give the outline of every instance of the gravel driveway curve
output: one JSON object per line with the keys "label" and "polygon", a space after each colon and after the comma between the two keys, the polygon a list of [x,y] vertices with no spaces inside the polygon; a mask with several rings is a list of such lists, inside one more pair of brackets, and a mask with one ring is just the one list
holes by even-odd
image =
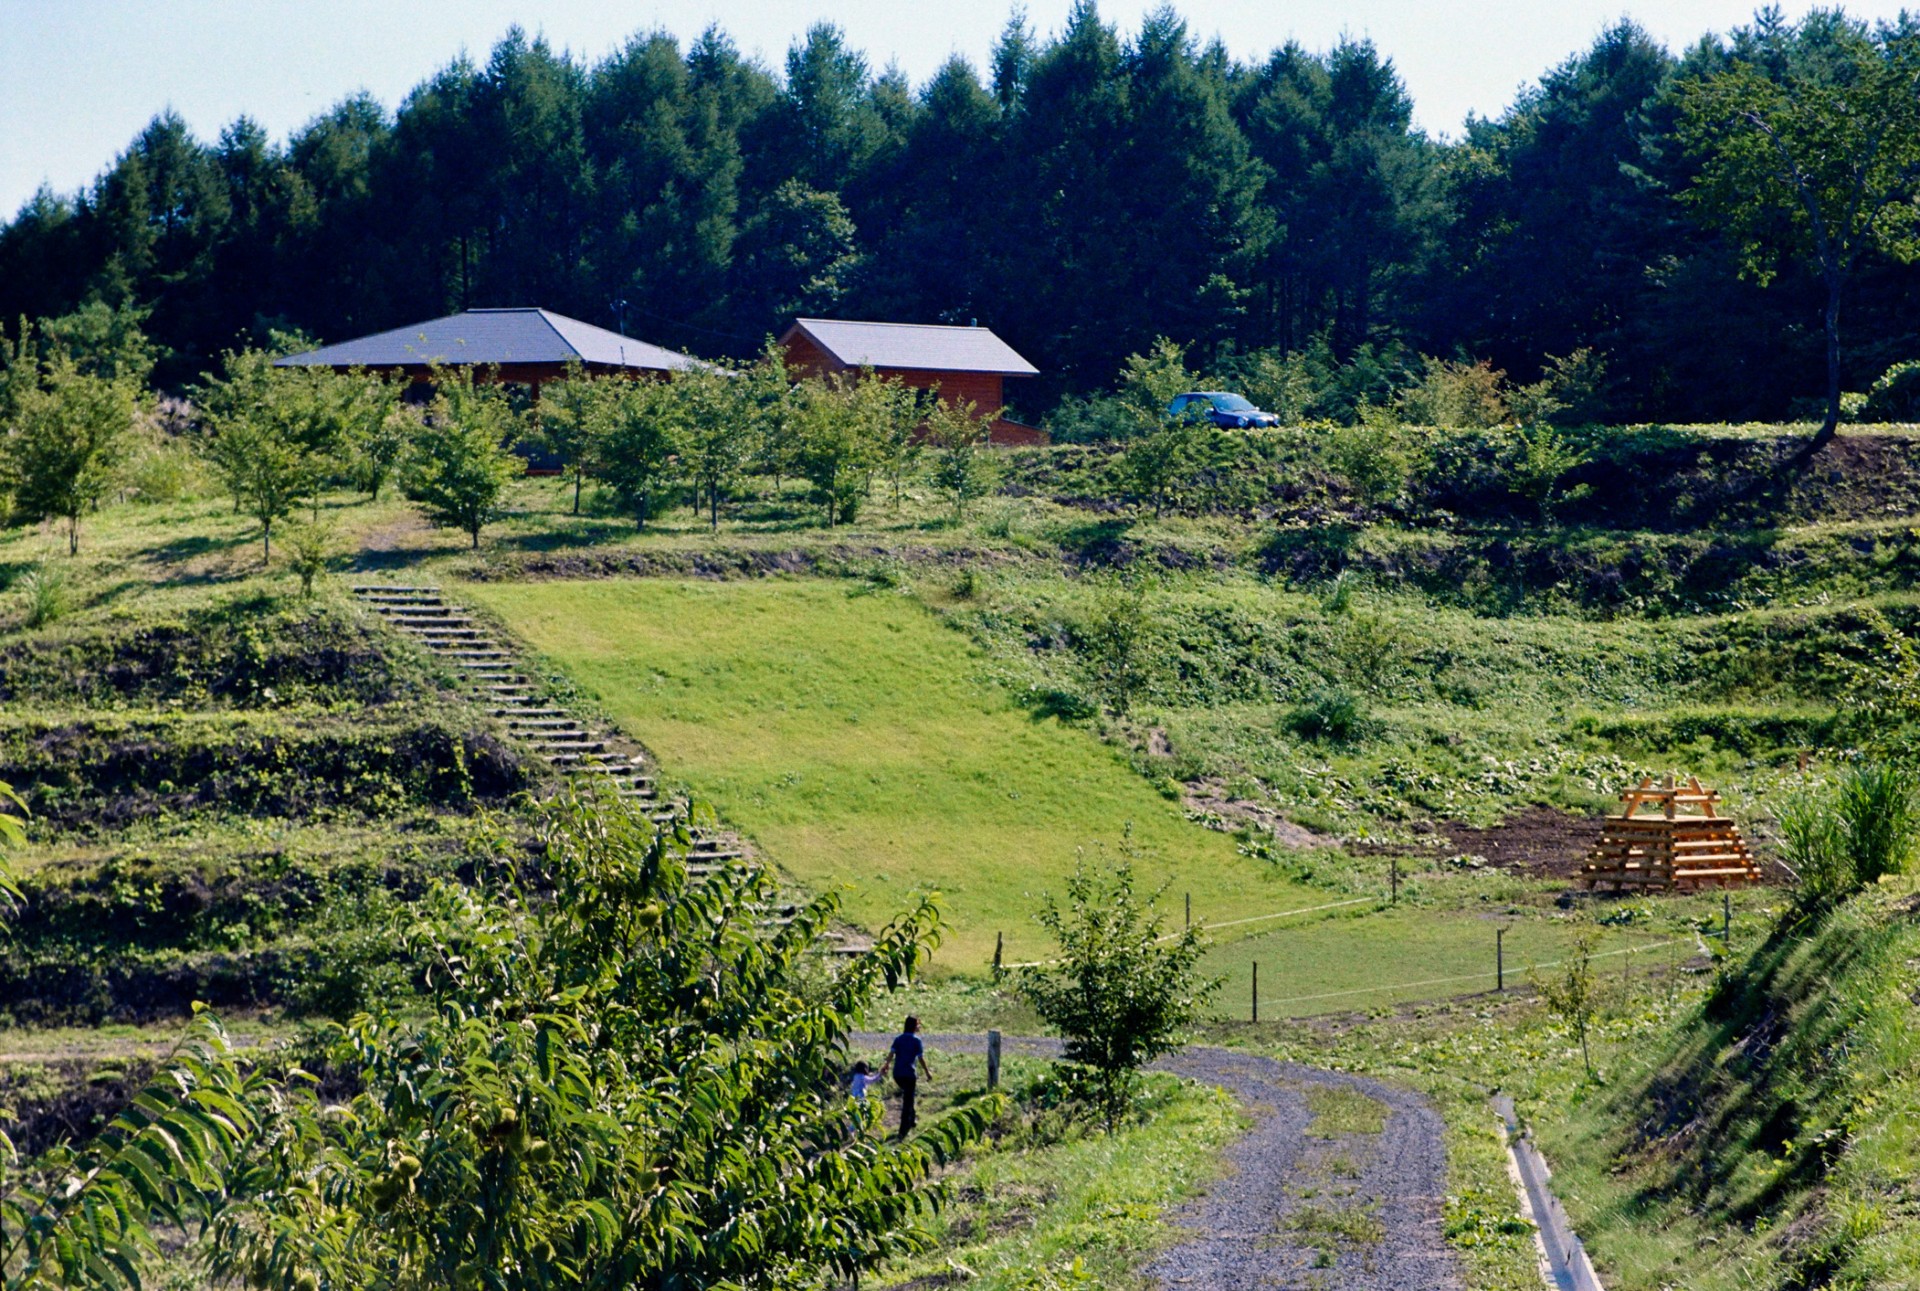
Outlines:
{"label": "gravel driveway curve", "polygon": [[[1146,1272],[1164,1288],[1206,1288],[1222,1291],[1460,1291],[1464,1284],[1441,1232],[1446,1160],[1441,1119],[1418,1094],[1376,1081],[1218,1048],[1190,1047],[1155,1064],[1157,1068],[1225,1088],[1245,1104],[1256,1124],[1227,1151],[1228,1171],[1203,1194],[1173,1216],[1192,1236],[1161,1254]],[[1386,1105],[1382,1132],[1310,1139],[1308,1090],[1314,1086],[1355,1091]],[[924,1036],[931,1055],[984,1052],[984,1037],[977,1034]],[[1006,1051],[1051,1056],[1059,1051],[1057,1040],[1005,1037]],[[883,1048],[890,1036],[860,1037]]]}

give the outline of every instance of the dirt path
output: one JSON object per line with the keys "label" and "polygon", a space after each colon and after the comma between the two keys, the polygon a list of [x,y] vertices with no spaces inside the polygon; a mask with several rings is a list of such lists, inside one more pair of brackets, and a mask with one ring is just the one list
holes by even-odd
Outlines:
{"label": "dirt path", "polygon": [[[1304,1291],[1459,1291],[1463,1284],[1440,1227],[1445,1180],[1444,1125],[1418,1094],[1375,1081],[1218,1048],[1192,1047],[1155,1064],[1160,1069],[1225,1088],[1249,1109],[1256,1123],[1227,1153],[1228,1173],[1173,1217],[1191,1236],[1162,1254],[1146,1271],[1162,1288],[1300,1289]],[[975,1035],[926,1035],[930,1055],[982,1053],[985,1038]],[[1046,1056],[1058,1053],[1058,1041],[1008,1037],[1006,1050]],[[862,1035],[862,1047],[883,1049],[890,1037]]]}

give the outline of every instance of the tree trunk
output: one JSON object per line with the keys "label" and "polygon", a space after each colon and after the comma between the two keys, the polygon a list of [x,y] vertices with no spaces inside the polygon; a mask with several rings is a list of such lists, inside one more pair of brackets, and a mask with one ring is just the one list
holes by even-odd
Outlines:
{"label": "tree trunk", "polygon": [[577,517],[580,513],[582,481],[582,477],[576,470],[575,479],[575,488],[573,502],[572,514]]}
{"label": "tree trunk", "polygon": [[717,488],[709,486],[708,493],[710,524],[710,530],[717,531],[718,493]]}
{"label": "tree trunk", "polygon": [[77,556],[78,548],[78,513],[69,516],[69,556]]}
{"label": "tree trunk", "polygon": [[1840,413],[1840,388],[1841,382],[1839,329],[1838,324],[1843,283],[1837,275],[1830,275],[1827,282],[1828,292],[1824,318],[1827,371],[1827,405],[1823,424],[1798,458],[1803,464],[1836,437]]}
{"label": "tree trunk", "polygon": [[480,531],[480,527],[476,526],[470,530],[471,544],[471,549],[477,550],[479,545]]}
{"label": "tree trunk", "polygon": [[271,558],[271,518],[263,519],[263,567],[270,566]]}

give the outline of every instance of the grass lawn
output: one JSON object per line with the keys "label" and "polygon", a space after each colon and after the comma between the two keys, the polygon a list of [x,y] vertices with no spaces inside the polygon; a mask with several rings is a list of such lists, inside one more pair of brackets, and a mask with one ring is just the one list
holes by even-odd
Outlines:
{"label": "grass lawn", "polygon": [[[1207,954],[1202,969],[1225,980],[1213,1004],[1220,1017],[1245,1020],[1251,1015],[1252,964],[1259,963],[1262,1019],[1365,1010],[1402,1003],[1491,991],[1496,987],[1496,929],[1505,925],[1505,984],[1510,989],[1527,985],[1530,966],[1555,964],[1571,953],[1580,931],[1597,931],[1595,971],[1614,982],[1627,975],[1640,979],[1656,965],[1663,969],[1695,951],[1691,937],[1620,932],[1546,918],[1531,910],[1520,916],[1501,919],[1406,907],[1384,910],[1305,923],[1218,945]],[[1631,954],[1611,954],[1631,947],[1647,948]]]}
{"label": "grass lawn", "polygon": [[884,592],[860,594],[841,582],[765,580],[720,583],[646,580],[472,585],[460,593],[500,616],[660,758],[665,774],[708,800],[791,874],[813,887],[849,884],[848,913],[865,924],[881,924],[921,888],[942,891],[951,927],[940,962],[956,970],[979,971],[991,958],[997,932],[1005,932],[1008,960],[1037,958],[1049,945],[1031,917],[1044,891],[1060,891],[1078,856],[1131,851],[1145,883],[1172,882],[1171,897],[1191,891],[1196,917],[1222,920],[1311,905],[1325,898],[1238,854],[1230,838],[1190,823],[1111,749],[1086,732],[1031,717],[982,676],[980,653],[911,600]]}

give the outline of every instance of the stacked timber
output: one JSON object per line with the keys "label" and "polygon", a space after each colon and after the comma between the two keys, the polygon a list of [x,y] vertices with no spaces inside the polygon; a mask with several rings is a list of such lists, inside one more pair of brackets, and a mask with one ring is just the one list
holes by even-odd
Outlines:
{"label": "stacked timber", "polygon": [[1680,785],[1670,775],[1657,785],[1650,776],[1622,796],[1623,812],[1605,819],[1599,844],[1589,853],[1581,874],[1589,889],[1605,883],[1615,890],[1692,889],[1705,886],[1746,886],[1760,883],[1762,872],[1732,819],[1721,814],[1719,794],[1703,788],[1696,777]]}

